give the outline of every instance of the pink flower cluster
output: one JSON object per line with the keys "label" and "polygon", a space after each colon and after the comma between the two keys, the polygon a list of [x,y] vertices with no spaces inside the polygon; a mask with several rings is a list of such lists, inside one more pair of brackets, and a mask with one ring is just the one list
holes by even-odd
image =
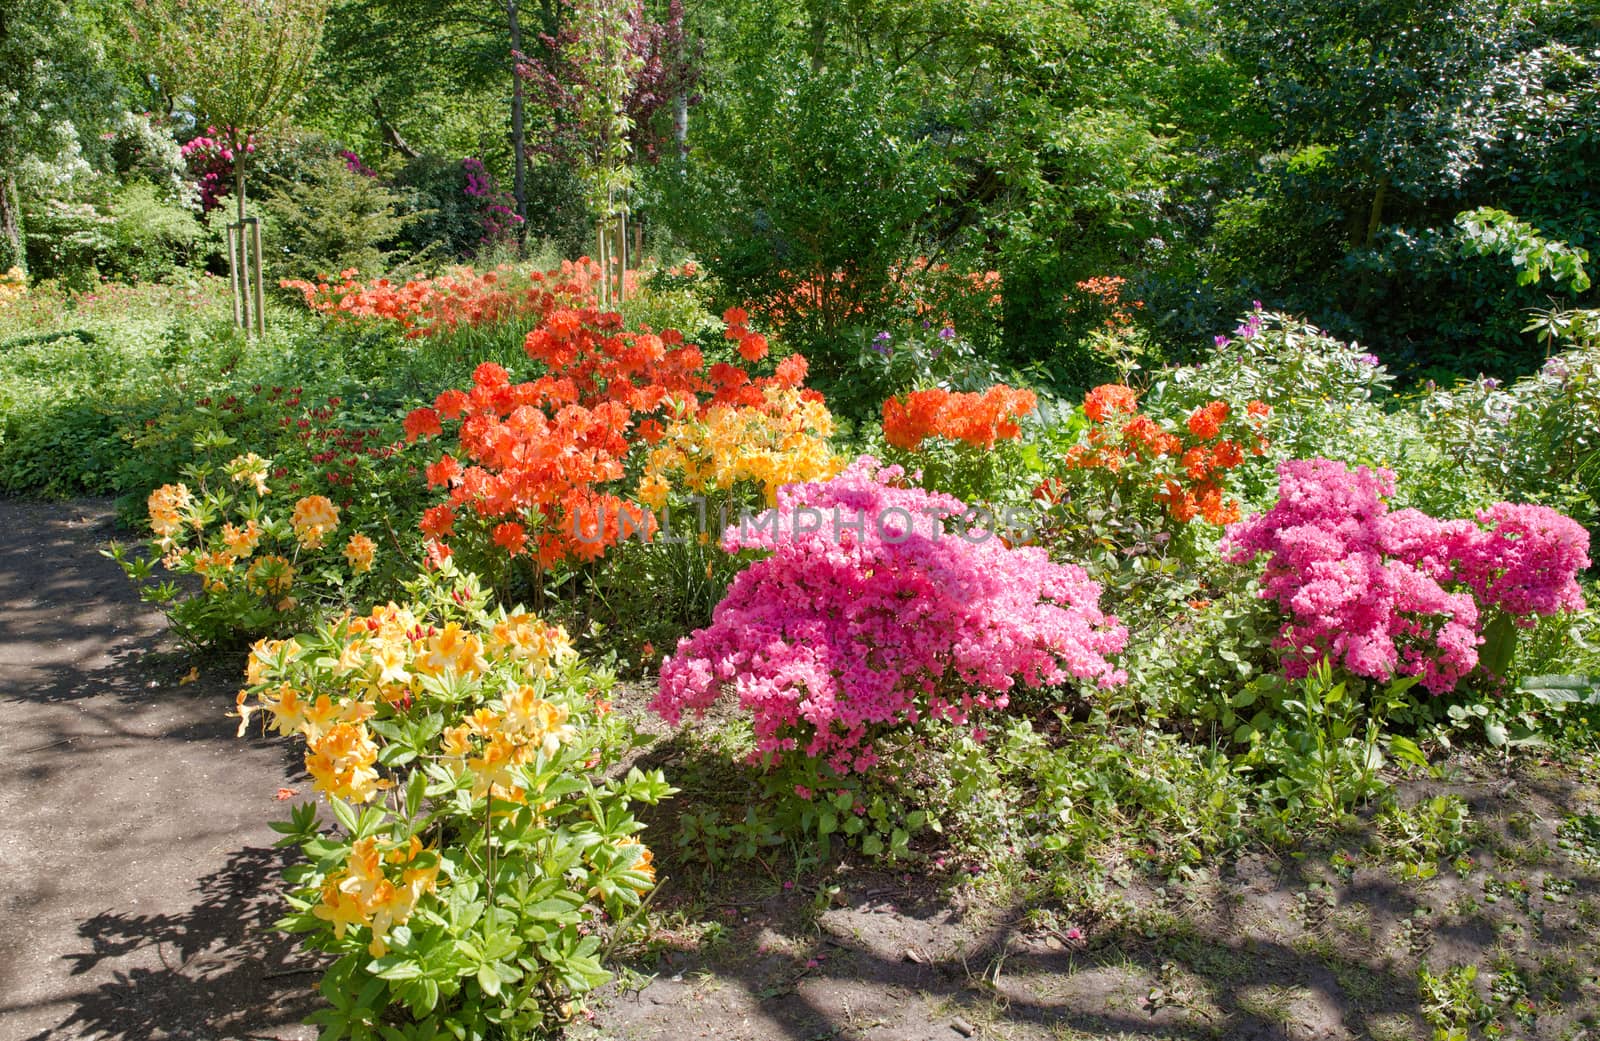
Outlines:
{"label": "pink flower cluster", "polygon": [[[208,213],[220,204],[221,199],[232,190],[233,184],[235,151],[230,143],[231,134],[219,131],[215,126],[207,128],[206,133],[190,140],[180,147],[180,152],[194,176],[199,190],[202,213]],[[252,138],[247,140],[243,150],[247,153],[254,153],[255,145]]]}
{"label": "pink flower cluster", "polygon": [[490,245],[513,238],[524,219],[515,211],[513,197],[497,187],[492,174],[480,159],[468,157],[461,162],[466,179],[464,194],[480,202],[482,209],[481,222],[485,233],[479,245]]}
{"label": "pink flower cluster", "polygon": [[1294,679],[1306,675],[1313,663],[1328,657],[1355,675],[1377,679],[1419,674],[1424,688],[1445,693],[1477,665],[1483,614],[1496,609],[1529,626],[1533,617],[1584,607],[1575,574],[1588,566],[1588,533],[1574,521],[1547,507],[1498,503],[1469,520],[1438,520],[1416,510],[1389,511],[1385,498],[1394,492],[1394,473],[1320,459],[1284,461],[1279,467],[1279,501],[1271,510],[1231,526],[1224,542],[1226,556],[1238,563],[1269,553],[1261,596],[1275,600],[1286,617],[1276,646],[1285,653],[1285,673]]}
{"label": "pink flower cluster", "polygon": [[872,742],[887,728],[929,717],[962,725],[974,708],[1004,708],[1018,679],[1032,688],[1079,678],[1111,687],[1127,677],[1105,660],[1125,647],[1127,630],[1097,607],[1100,589],[1079,567],[1054,564],[1039,547],[1009,548],[995,535],[960,525],[964,504],[949,496],[896,485],[903,471],[864,455],[832,481],[790,485],[780,491],[776,509],[723,535],[726,550],[765,549],[772,554],[739,573],[709,626],[680,641],[675,654],[664,662],[653,708],[673,724],[688,710],[700,715],[730,686],[754,718],[758,750],[775,760],[796,749],[841,773],[867,771],[878,761]]}

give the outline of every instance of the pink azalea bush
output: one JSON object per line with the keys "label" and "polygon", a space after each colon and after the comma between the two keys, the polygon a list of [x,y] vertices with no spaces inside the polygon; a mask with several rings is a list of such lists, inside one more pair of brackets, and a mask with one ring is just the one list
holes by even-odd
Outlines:
{"label": "pink azalea bush", "polygon": [[1500,503],[1478,513],[1475,520],[1438,520],[1416,510],[1389,511],[1385,499],[1394,493],[1394,473],[1319,459],[1285,461],[1279,465],[1279,501],[1272,509],[1231,526],[1224,542],[1225,555],[1237,563],[1268,554],[1261,595],[1276,602],[1286,617],[1275,645],[1283,653],[1286,675],[1299,679],[1324,657],[1360,676],[1377,679],[1416,674],[1432,693],[1445,693],[1476,666],[1486,613],[1497,610],[1528,626],[1535,617],[1584,607],[1575,575],[1588,566],[1588,533],[1574,521],[1545,506]]}
{"label": "pink azalea bush", "polygon": [[729,687],[754,718],[758,751],[774,764],[788,751],[823,760],[839,775],[866,772],[878,761],[873,741],[886,730],[926,718],[964,724],[974,708],[1004,708],[1017,681],[1033,688],[1078,679],[1111,687],[1126,678],[1105,659],[1125,646],[1127,629],[1098,609],[1099,587],[1077,566],[1054,564],[1039,547],[1008,548],[996,534],[960,525],[965,505],[951,496],[898,485],[904,471],[863,456],[832,481],[789,485],[779,492],[777,508],[726,531],[724,548],[770,551],[736,578],[708,626],[684,639],[663,665],[653,709],[674,724],[687,712],[702,713]]}

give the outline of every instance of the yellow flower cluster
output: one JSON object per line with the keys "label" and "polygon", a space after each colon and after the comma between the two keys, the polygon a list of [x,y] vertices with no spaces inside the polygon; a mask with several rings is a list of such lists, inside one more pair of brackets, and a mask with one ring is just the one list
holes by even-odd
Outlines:
{"label": "yellow flower cluster", "polygon": [[226,465],[226,472],[235,483],[252,485],[258,496],[264,497],[271,493],[266,480],[272,460],[263,458],[253,452],[236,457]]}
{"label": "yellow flower cluster", "polygon": [[562,743],[573,737],[567,708],[540,698],[532,686],[522,685],[505,692],[500,713],[488,708],[480,708],[458,725],[445,730],[441,743],[444,762],[458,777],[464,770],[472,774],[474,798],[489,793],[496,799],[523,803],[527,795],[523,776],[516,768],[534,760],[539,753],[554,755]]}
{"label": "yellow flower cluster", "polygon": [[309,495],[298,500],[293,509],[291,524],[301,546],[307,549],[318,549],[323,545],[325,538],[339,525],[339,510],[327,497],[320,495]]}
{"label": "yellow flower cluster", "polygon": [[[304,762],[316,789],[330,796],[362,803],[368,802],[388,785],[380,778],[375,766],[379,751],[364,723],[337,722],[318,738],[307,737],[308,749]],[[328,707],[341,714],[355,706],[348,704],[334,706],[330,701]],[[328,699],[325,695],[318,699],[317,706]],[[368,714],[372,706],[361,705]]]}
{"label": "yellow flower cluster", "polygon": [[226,552],[197,553],[193,563],[193,570],[201,579],[203,587],[208,592],[225,592],[227,587],[227,577],[234,567],[235,558]]}
{"label": "yellow flower cluster", "polygon": [[351,536],[344,549],[343,553],[353,572],[357,574],[365,573],[372,570],[376,546],[374,542],[367,536],[358,533]]}
{"label": "yellow flower cluster", "polygon": [[[436,889],[439,871],[437,858],[427,857],[425,866],[419,864],[419,854],[425,852],[421,843],[414,835],[408,845],[382,852],[375,838],[367,837],[355,842],[344,869],[329,877],[324,883],[320,902],[313,908],[313,915],[333,925],[336,937],[342,939],[347,929],[354,925],[371,929],[370,955],[381,958],[388,952],[387,941],[391,929],[406,922],[422,896]],[[399,868],[398,881],[390,875],[390,868]]]}
{"label": "yellow flower cluster", "polygon": [[636,492],[639,502],[660,510],[676,483],[689,492],[727,490],[743,480],[760,485],[769,505],[775,504],[778,489],[788,483],[827,479],[841,471],[844,462],[833,453],[826,440],[834,431],[834,421],[822,401],[794,388],[767,388],[763,407],[714,406],[699,416],[686,416],[671,422],[660,442],[652,449]]}
{"label": "yellow flower cluster", "polygon": [[[378,703],[406,703],[424,677],[449,683],[480,680],[489,668],[485,655],[518,663],[525,680],[537,681],[575,654],[566,631],[524,613],[512,614],[494,623],[486,639],[452,621],[442,627],[421,623],[410,610],[390,603],[363,617],[346,618],[339,626],[340,651],[331,664],[331,675],[344,684],[344,697],[322,694],[313,701],[291,684],[267,682],[301,651],[294,641],[259,641],[252,650],[246,669],[247,686],[236,698],[242,736],[254,711],[270,712],[269,728],[283,735],[300,734],[307,742],[306,766],[318,790],[340,799],[369,802],[384,786],[375,768],[378,751],[366,726]],[[566,709],[537,697],[532,687],[519,683],[506,691],[500,712],[483,708],[444,736],[444,756],[456,759],[483,779],[475,788],[479,795],[495,786],[498,795],[509,799],[519,785],[509,772],[542,750],[551,755],[571,735]],[[473,738],[485,741],[481,755]]]}
{"label": "yellow flower cluster", "polygon": [[492,653],[521,662],[530,675],[536,678],[549,676],[555,666],[563,664],[575,657],[569,634],[563,626],[551,626],[529,613],[512,613],[494,624],[490,634],[490,648]]}
{"label": "yellow flower cluster", "polygon": [[178,533],[185,522],[192,522],[197,518],[194,512],[195,500],[186,484],[166,484],[150,493],[146,501],[151,527],[155,534],[163,539],[169,539]]}
{"label": "yellow flower cluster", "polygon": [[256,560],[247,571],[245,580],[247,589],[264,596],[280,598],[280,610],[289,610],[294,605],[282,606],[294,582],[296,572],[290,561],[279,555],[264,555]]}
{"label": "yellow flower cluster", "polygon": [[21,268],[14,266],[4,273],[0,273],[0,309],[17,300],[27,293],[27,279]]}
{"label": "yellow flower cluster", "polygon": [[224,524],[222,531],[224,543],[227,548],[227,554],[236,561],[249,558],[255,552],[263,533],[261,529],[254,520],[249,520],[242,529],[230,523]]}

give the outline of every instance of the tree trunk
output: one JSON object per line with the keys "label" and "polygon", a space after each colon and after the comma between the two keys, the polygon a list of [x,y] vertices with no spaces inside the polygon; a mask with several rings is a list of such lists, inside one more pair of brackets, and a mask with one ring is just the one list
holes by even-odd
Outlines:
{"label": "tree trunk", "polygon": [[[528,214],[526,192],[526,163],[524,93],[522,78],[513,71],[512,116],[512,144],[514,155],[514,169],[513,192],[517,213],[521,220],[519,235],[525,234]],[[507,0],[506,7],[509,28],[511,49],[514,53],[513,61],[522,53],[522,41],[519,10],[517,0]]]}
{"label": "tree trunk", "polygon": [[1389,186],[1389,177],[1385,175],[1380,178],[1372,200],[1365,230],[1364,245],[1370,247],[1374,242],[1377,234],[1382,225],[1383,210]]}
{"label": "tree trunk", "polygon": [[234,171],[237,228],[237,251],[234,258],[236,305],[235,312],[237,323],[248,332],[251,328],[250,238],[244,223],[246,215],[246,146],[249,138],[240,139],[236,133],[233,137]]}
{"label": "tree trunk", "polygon": [[19,199],[14,175],[8,172],[0,183],[0,273],[15,267],[26,273],[27,264]]}
{"label": "tree trunk", "polygon": [[372,99],[372,104],[375,117],[382,136],[390,145],[404,157],[408,159],[415,159],[419,157],[417,150],[406,141],[397,128],[389,122],[383,109],[380,98],[375,94]]}
{"label": "tree trunk", "polygon": [[674,100],[674,108],[672,124],[673,139],[680,156],[688,155],[687,140],[689,112],[687,89],[678,93]]}

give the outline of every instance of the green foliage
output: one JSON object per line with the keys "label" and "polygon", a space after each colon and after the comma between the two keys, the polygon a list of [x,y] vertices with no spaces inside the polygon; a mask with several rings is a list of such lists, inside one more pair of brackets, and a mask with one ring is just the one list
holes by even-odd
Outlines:
{"label": "green foliage", "polygon": [[1276,677],[1267,677],[1246,688],[1245,694],[1259,693],[1274,703],[1234,735],[1250,744],[1249,764],[1269,775],[1263,790],[1271,815],[1268,832],[1286,844],[1309,827],[1343,824],[1351,809],[1389,790],[1380,774],[1388,752],[1415,766],[1426,766],[1426,759],[1410,739],[1383,733],[1387,717],[1409,704],[1404,692],[1417,681],[1414,676],[1395,681],[1365,704],[1346,683],[1336,681],[1330,666],[1324,661],[1308,677],[1285,689]]}
{"label": "green foliage", "polygon": [[1584,266],[1589,259],[1589,251],[1545,238],[1538,229],[1506,212],[1488,206],[1458,214],[1455,224],[1461,229],[1463,251],[1470,256],[1509,255],[1516,270],[1518,285],[1536,284],[1547,271],[1554,282],[1568,282],[1571,293],[1580,294],[1590,287],[1591,281]]}
{"label": "green foliage", "polygon": [[27,264],[23,242],[24,210],[38,208],[65,181],[73,177],[85,151],[96,152],[116,110],[111,77],[106,73],[104,48],[88,28],[77,4],[60,0],[6,0],[0,7],[0,270]]}
{"label": "green foliage", "polygon": [[388,248],[417,215],[400,211],[405,199],[376,179],[350,169],[344,160],[331,156],[309,167],[302,176],[290,182],[275,184],[261,202],[268,217],[270,248],[265,269],[273,280],[284,278],[309,278],[353,269],[366,278],[387,271],[395,257]]}
{"label": "green foliage", "polygon": [[244,5],[217,0],[136,0],[131,9],[129,33],[168,98],[189,97],[199,121],[216,126],[239,152],[249,137],[284,120],[302,95],[312,59],[319,45],[329,0],[268,0]]}
{"label": "green foliage", "polygon": [[180,268],[187,266],[193,249],[202,236],[201,227],[188,207],[170,202],[162,190],[148,183],[135,181],[119,189],[111,201],[109,225],[104,229],[103,256],[98,266],[105,276],[134,281],[164,281],[172,279]]}
{"label": "green foliage", "polygon": [[[1344,342],[1309,322],[1279,313],[1254,310],[1196,366],[1165,370],[1155,376],[1146,398],[1152,410],[1178,416],[1212,398],[1234,401],[1261,400],[1272,407],[1270,450],[1263,463],[1272,464],[1278,459],[1324,457],[1358,465],[1387,467],[1399,474],[1398,505],[1416,507],[1439,515],[1465,515],[1503,495],[1503,483],[1486,474],[1463,480],[1438,437],[1429,433],[1426,406],[1411,408],[1392,396],[1393,375],[1360,344]],[[1241,482],[1250,504],[1268,506],[1277,486],[1271,465],[1247,465],[1241,469]]]}
{"label": "green foliage", "polygon": [[1591,525],[1600,520],[1600,346],[1579,347],[1550,359],[1539,371],[1507,386],[1489,377],[1423,396],[1417,406],[1429,441],[1456,467],[1504,490],[1509,497],[1552,505]]}
{"label": "green foliage", "polygon": [[432,155],[422,155],[410,160],[396,172],[393,178],[393,190],[408,197],[405,209],[410,220],[400,234],[401,247],[414,254],[430,251],[448,258],[466,258],[476,251],[484,234],[480,203],[465,193],[466,178],[460,161]]}
{"label": "green foliage", "polygon": [[785,325],[784,335],[803,344],[823,373],[836,372],[855,354],[840,341],[844,331],[864,309],[875,309],[888,288],[891,268],[916,256],[919,233],[949,174],[937,143],[905,135],[914,100],[879,67],[813,69],[794,56],[776,57],[753,41],[729,71],[738,88],[703,107],[704,124],[694,148],[681,163],[664,162],[652,181],[675,238],[702,259],[735,300],[767,301],[782,298],[802,284],[810,284],[817,298]]}
{"label": "green foliage", "polygon": [[1452,222],[1463,208],[1488,203],[1506,207],[1578,244],[1594,240],[1597,212],[1578,184],[1591,183],[1596,155],[1594,28],[1576,2],[1510,6],[1493,0],[1370,0],[1331,7],[1301,0],[1275,0],[1267,4],[1224,3],[1224,40],[1253,85],[1242,101],[1250,113],[1269,117],[1241,147],[1263,160],[1251,182],[1222,198],[1206,267],[1221,289],[1236,285],[1376,347],[1388,362],[1418,375],[1481,370],[1507,376],[1528,365],[1529,351],[1516,335],[1519,311],[1538,302],[1531,289],[1509,295],[1493,271],[1461,250]]}

